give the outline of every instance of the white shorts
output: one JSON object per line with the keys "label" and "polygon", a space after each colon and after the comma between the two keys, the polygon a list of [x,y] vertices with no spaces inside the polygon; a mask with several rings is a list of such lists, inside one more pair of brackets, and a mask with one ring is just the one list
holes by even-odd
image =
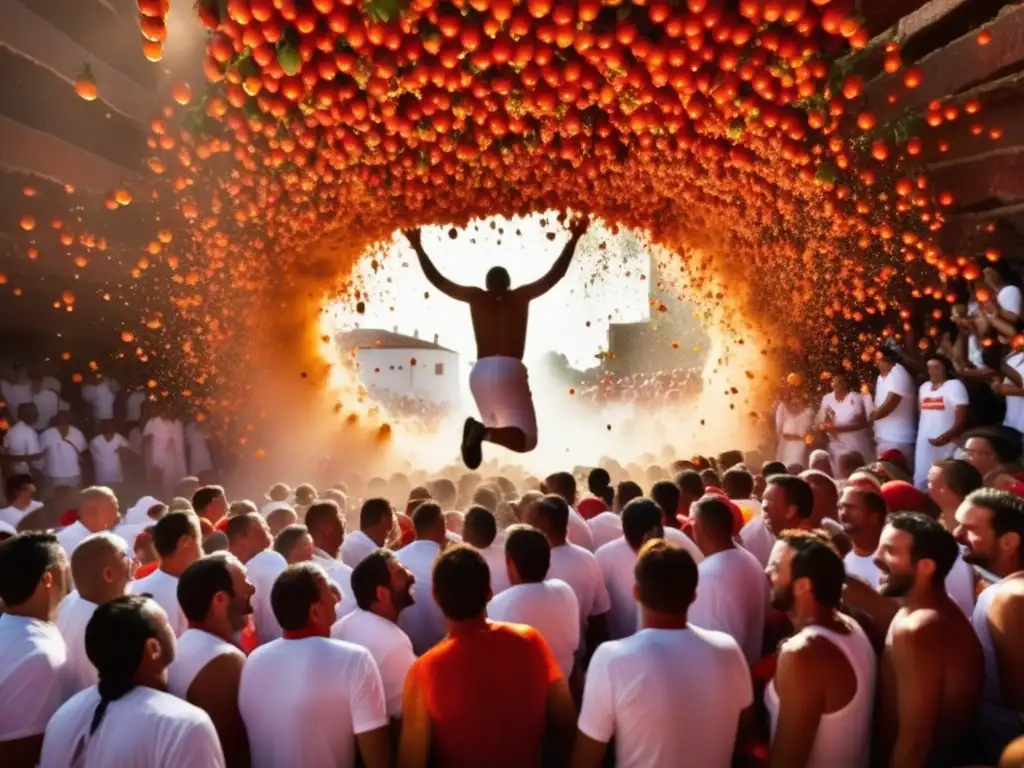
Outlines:
{"label": "white shorts", "polygon": [[526,437],[526,450],[532,450],[537,444],[537,423],[528,378],[527,368],[519,359],[502,356],[484,358],[476,362],[471,372],[469,382],[471,392],[476,402],[483,423],[489,427],[516,427],[523,431]]}

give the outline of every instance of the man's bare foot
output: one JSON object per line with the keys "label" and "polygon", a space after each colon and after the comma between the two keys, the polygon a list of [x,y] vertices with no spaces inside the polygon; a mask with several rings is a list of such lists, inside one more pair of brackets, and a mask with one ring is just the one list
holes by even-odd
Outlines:
{"label": "man's bare foot", "polygon": [[462,459],[469,470],[476,470],[482,462],[482,444],[486,431],[485,425],[471,417],[465,421],[461,449]]}

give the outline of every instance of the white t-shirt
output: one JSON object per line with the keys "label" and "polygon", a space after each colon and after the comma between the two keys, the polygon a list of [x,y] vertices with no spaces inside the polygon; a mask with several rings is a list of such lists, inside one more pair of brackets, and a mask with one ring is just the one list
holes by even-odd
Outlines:
{"label": "white t-shirt", "polygon": [[635,583],[634,572],[637,555],[623,537],[601,547],[595,554],[601,568],[611,605],[607,620],[610,639],[615,640],[630,636],[637,631],[639,619],[638,605],[632,592]]}
{"label": "white t-shirt", "polygon": [[696,564],[700,564],[704,558],[704,554],[692,539],[679,529],[666,526],[664,528],[664,539],[669,543],[677,547],[684,549],[689,553]]}
{"label": "white t-shirt", "polygon": [[43,388],[37,393],[31,394],[32,402],[36,405],[38,416],[37,421],[33,426],[39,431],[43,431],[49,427],[52,420],[57,414],[60,406],[60,399],[57,393],[51,390]]}
{"label": "white t-shirt", "polygon": [[1022,299],[1022,291],[1016,286],[1012,285],[1008,285],[1001,288],[997,295],[997,302],[1001,308],[1018,315],[1021,315]]}
{"label": "white t-shirt", "polygon": [[93,533],[79,519],[73,523],[60,530],[56,534],[56,538],[70,561],[71,555],[79,543]]}
{"label": "white t-shirt", "polygon": [[589,667],[578,724],[580,732],[597,741],[607,743],[614,737],[618,767],[675,768],[683,764],[708,768],[728,768],[732,762],[740,715],[754,700],[749,668],[739,647],[732,638],[723,633],[689,627],[681,630],[643,629],[626,639],[604,643],[595,652]]}
{"label": "white t-shirt", "polygon": [[569,680],[573,667],[575,654],[580,644],[580,625],[577,619],[579,612],[578,602],[572,589],[565,582],[558,579],[549,579],[543,582],[513,585],[490,601],[487,610],[488,618],[498,621],[529,625],[538,631],[545,639],[565,678]]}
{"label": "white t-shirt", "polygon": [[190,475],[195,476],[213,469],[213,461],[207,443],[206,429],[199,423],[193,420],[185,428],[184,435],[188,450],[188,467]]}
{"label": "white t-shirt", "polygon": [[67,671],[70,688],[69,693],[76,693],[98,682],[98,672],[86,655],[85,646],[85,629],[98,605],[83,598],[76,590],[66,596],[58,608],[56,624],[65,642],[67,650]]}
{"label": "white t-shirt", "polygon": [[357,645],[369,651],[381,676],[386,703],[388,717],[401,717],[402,698],[406,676],[410,667],[416,658],[411,641],[398,625],[374,613],[358,609],[336,622],[331,629],[331,638]]}
{"label": "white t-shirt", "polygon": [[50,478],[73,478],[81,475],[80,454],[88,448],[83,434],[76,427],[70,426],[66,435],[62,435],[57,427],[51,427],[43,432],[40,436],[40,444],[43,454],[43,465],[44,471]]}
{"label": "white t-shirt", "polygon": [[498,595],[509,587],[509,583],[504,545],[497,538],[488,547],[477,550],[488,564],[492,594],[494,596]]}
{"label": "white t-shirt", "polygon": [[[4,437],[3,446],[5,455],[36,455],[42,452],[38,435],[33,427],[23,422],[18,421],[10,428]],[[29,462],[18,462],[11,465],[11,474],[27,474],[31,472]]]}
{"label": "white t-shirt", "polygon": [[0,715],[0,743],[43,734],[51,717],[72,693],[67,667],[67,650],[65,642],[55,624],[24,617],[5,614],[0,617]]}
{"label": "white t-shirt", "polygon": [[153,418],[148,420],[143,430],[143,438],[152,438],[151,454],[150,459],[152,466],[162,471],[165,484],[174,484],[187,475],[187,471],[182,427],[180,421],[161,418]]}
{"label": "white t-shirt", "polygon": [[[808,446],[803,437],[811,431],[815,415],[811,407],[806,407],[795,413],[791,412],[785,403],[779,403],[775,413],[776,425],[776,433],[779,438],[776,459],[787,465],[795,463],[805,465],[808,452]],[[782,439],[782,434],[799,435],[800,439]]]}
{"label": "white t-shirt", "polygon": [[353,644],[318,636],[295,640],[278,639],[255,650],[249,657],[243,669],[239,690],[239,709],[248,733],[253,768],[278,768],[292,766],[350,768],[356,764],[355,735],[378,729],[389,724],[381,675],[369,651]]}
{"label": "white t-shirt", "polygon": [[[92,719],[101,699],[96,685],[75,694],[55,715],[46,729],[39,766],[43,768],[158,768],[196,767],[221,768],[225,765],[222,749],[213,724],[206,712],[170,694],[147,687],[135,687],[120,699],[110,702],[97,730],[90,735]],[[76,761],[72,760],[81,748],[81,757]]]}
{"label": "white t-shirt", "polygon": [[41,502],[31,500],[28,506],[23,510],[10,506],[0,509],[0,521],[9,525],[15,530],[22,519],[32,512],[44,506]]}
{"label": "white t-shirt", "polygon": [[417,540],[397,551],[396,556],[401,563],[412,572],[415,578],[413,589],[414,604],[404,609],[399,616],[398,625],[408,635],[417,654],[421,655],[438,643],[447,633],[443,613],[433,598],[432,581],[432,573],[434,564],[441,551],[440,547],[434,542],[425,540]]}
{"label": "white t-shirt", "polygon": [[233,644],[204,630],[190,627],[178,638],[174,660],[168,668],[168,678],[167,691],[182,699],[187,699],[188,690],[197,675],[214,659],[224,655],[232,655],[244,660],[244,653]]}
{"label": "white t-shirt", "polygon": [[619,515],[610,511],[604,511],[587,521],[594,542],[595,550],[622,536],[622,521]]}
{"label": "white t-shirt", "polygon": [[746,549],[757,558],[763,567],[767,566],[776,538],[767,527],[763,514],[754,516],[744,526],[739,533],[741,542]]}
{"label": "white t-shirt", "polygon": [[879,568],[873,563],[873,555],[864,556],[858,555],[851,550],[844,558],[844,564],[847,575],[851,576],[869,585],[874,589],[878,589],[881,572]]}
{"label": "white t-shirt", "polygon": [[18,412],[20,405],[33,401],[30,383],[25,382],[19,383],[13,383],[6,381],[1,381],[0,385],[3,395],[3,399],[7,404],[7,410],[12,418],[17,418]]}
{"label": "white t-shirt", "polygon": [[583,547],[589,551],[594,552],[595,548],[591,532],[586,520],[572,507],[570,506],[568,520],[568,533],[567,537],[570,542]]}
{"label": "white t-shirt", "polygon": [[571,543],[551,548],[550,563],[547,579],[558,579],[568,584],[575,594],[578,602],[581,630],[585,631],[587,622],[590,617],[608,613],[611,606],[610,599],[601,568],[594,554],[581,547]]}
{"label": "white t-shirt", "polygon": [[254,626],[259,643],[264,644],[281,637],[281,629],[273,612],[270,597],[272,588],[276,579],[288,566],[286,559],[273,549],[266,549],[245,562],[248,579],[256,590],[252,598]]}
{"label": "white t-shirt", "polygon": [[901,399],[895,410],[874,423],[874,434],[878,442],[912,444],[915,440],[917,426],[915,393],[918,387],[903,365],[896,363],[886,376],[878,375],[874,403],[875,408],[881,407],[890,393],[899,395]]}
{"label": "white t-shirt", "polygon": [[123,473],[121,459],[119,451],[130,447],[127,440],[120,433],[115,433],[109,440],[102,434],[97,435],[89,442],[89,448],[92,459],[97,483],[103,485],[120,484],[123,480]]}
{"label": "white t-shirt", "polygon": [[[859,392],[850,392],[840,402],[834,392],[828,392],[823,398],[816,420],[818,424],[830,422],[838,426],[849,426],[862,417],[866,419],[868,413],[864,398]],[[866,458],[873,454],[870,431],[865,428],[854,431],[829,434],[829,449],[834,458],[842,453],[859,452]]]}
{"label": "white t-shirt", "polygon": [[188,622],[178,602],[177,593],[179,578],[171,575],[158,568],[149,575],[140,580],[130,582],[132,593],[137,595],[146,594],[152,595],[152,599],[166,612],[169,624],[176,636],[181,636],[188,627]]}
{"label": "white t-shirt", "polygon": [[93,384],[84,385],[81,392],[83,400],[91,405],[94,420],[98,421],[113,418],[113,410],[118,386],[106,378]]}
{"label": "white t-shirt", "polygon": [[933,389],[932,382],[926,382],[919,387],[919,419],[918,440],[925,440],[938,437],[950,429],[955,422],[955,407],[969,404],[968,392],[962,383],[956,379],[948,379],[937,389]]}
{"label": "white t-shirt", "polygon": [[351,586],[351,575],[353,569],[318,548],[314,552],[313,562],[323,567],[329,578],[338,588],[342,595],[342,599],[336,606],[336,619],[339,619],[355,610],[357,606]]}
{"label": "white t-shirt", "polygon": [[125,405],[126,411],[126,421],[132,423],[141,421],[142,411],[142,407],[146,400],[146,393],[140,390],[136,390],[129,393],[126,399]]}
{"label": "white t-shirt", "polygon": [[[1006,410],[1003,424],[1024,433],[1024,397],[1016,396],[1006,396]],[[1024,378],[1024,352],[1015,352],[1006,358],[1005,362]]]}
{"label": "white t-shirt", "polygon": [[346,535],[343,542],[340,553],[340,558],[349,568],[354,568],[367,556],[381,547],[362,531],[358,530]]}
{"label": "white t-shirt", "polygon": [[696,598],[688,613],[688,621],[691,625],[728,634],[738,643],[748,663],[752,665],[761,657],[769,595],[769,584],[763,568],[756,557],[744,549],[737,547],[710,555],[698,565],[699,575]]}

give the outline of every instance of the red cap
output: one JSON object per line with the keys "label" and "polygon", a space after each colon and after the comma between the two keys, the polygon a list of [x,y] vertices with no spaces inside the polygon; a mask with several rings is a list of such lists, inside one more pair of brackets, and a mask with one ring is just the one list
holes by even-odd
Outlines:
{"label": "red cap", "polygon": [[578,505],[578,512],[586,521],[608,510],[607,506],[603,500],[595,497],[589,497],[581,500]]}
{"label": "red cap", "polygon": [[396,514],[398,524],[400,531],[400,537],[399,548],[403,547],[415,541],[416,537],[414,526],[411,518],[403,514]]}
{"label": "red cap", "polygon": [[78,511],[75,509],[69,509],[62,514],[59,521],[61,527],[65,527],[74,524],[79,518]]}
{"label": "red cap", "polygon": [[733,535],[738,535],[746,521],[743,513],[739,506],[730,499],[723,490],[714,486],[705,486],[705,496],[712,495],[726,503],[733,515]]}
{"label": "red cap", "polygon": [[928,498],[926,494],[905,481],[890,481],[882,484],[880,492],[889,510],[893,512],[898,511],[926,512],[928,508]]}
{"label": "red cap", "polygon": [[894,465],[906,474],[910,474],[906,458],[900,450],[896,449],[889,449],[883,452],[878,456],[878,460],[890,463]]}

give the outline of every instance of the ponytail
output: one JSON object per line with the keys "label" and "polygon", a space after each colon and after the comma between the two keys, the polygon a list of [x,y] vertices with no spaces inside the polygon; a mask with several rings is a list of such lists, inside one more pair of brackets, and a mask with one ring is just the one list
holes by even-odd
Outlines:
{"label": "ponytail", "polygon": [[100,677],[97,687],[101,698],[94,712],[89,732],[91,736],[97,729],[101,723],[111,702],[119,700],[135,687],[135,683],[129,678],[122,678],[118,676],[113,678],[109,677]]}

